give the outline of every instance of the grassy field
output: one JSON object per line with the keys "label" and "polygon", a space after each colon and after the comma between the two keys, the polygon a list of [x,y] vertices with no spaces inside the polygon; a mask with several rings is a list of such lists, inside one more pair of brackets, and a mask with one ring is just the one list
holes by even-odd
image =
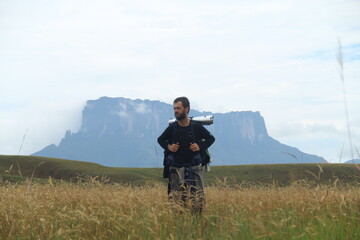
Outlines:
{"label": "grassy field", "polygon": [[0,175],[5,179],[13,182],[24,181],[32,176],[35,178],[44,179],[48,179],[50,175],[53,179],[73,180],[75,181],[79,178],[92,176],[96,176],[110,179],[111,182],[122,183],[131,183],[137,185],[147,184],[150,182],[160,182],[162,179],[162,169],[150,168],[125,168],[107,167],[94,163],[44,157],[26,156],[14,156],[0,155]]}
{"label": "grassy field", "polygon": [[301,164],[226,166],[212,167],[212,171],[206,173],[206,210],[200,215],[195,215],[184,209],[169,202],[166,193],[166,182],[162,177],[162,169],[122,168],[109,168],[97,164],[49,158],[18,156],[0,156],[0,239],[337,239],[360,239],[360,173],[358,165],[344,164]]}
{"label": "grassy field", "polygon": [[[80,178],[96,177],[106,179],[113,183],[119,183],[136,185],[140,185],[154,183],[166,183],[162,178],[162,168],[124,168],[106,167],[93,163],[51,158],[28,156],[12,156],[0,155],[0,178],[12,182],[26,181],[26,178],[47,179],[50,177],[54,179],[61,179],[69,181],[76,181]],[[206,173],[205,178],[207,185],[211,185],[261,184],[276,184],[282,186],[286,186],[299,181],[302,181],[333,185],[335,183],[349,183],[360,182],[360,169],[359,165],[349,164],[271,164],[267,165],[250,165],[228,166],[212,166],[211,171]]]}
{"label": "grassy field", "polygon": [[248,186],[234,185],[230,187],[214,186],[206,188],[207,207],[201,215],[193,215],[186,210],[172,204],[167,200],[166,187],[161,184],[157,185],[132,187],[119,184],[102,184],[94,179],[90,182],[76,183],[55,183],[50,180],[46,183],[1,184],[0,189],[0,239],[322,239],[360,239],[360,188],[355,186],[344,187],[324,185],[310,186],[303,182],[284,187],[270,186]]}

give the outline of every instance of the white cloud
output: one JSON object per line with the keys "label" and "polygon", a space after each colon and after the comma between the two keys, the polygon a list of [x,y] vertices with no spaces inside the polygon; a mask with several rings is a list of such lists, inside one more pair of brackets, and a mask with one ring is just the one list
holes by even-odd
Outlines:
{"label": "white cloud", "polygon": [[[0,2],[0,97],[0,154],[16,154],[24,132],[30,128],[23,153],[30,153],[50,143],[59,141],[67,128],[76,130],[80,123],[81,106],[87,99],[96,99],[102,96],[157,99],[171,103],[175,96],[187,95],[192,102],[192,108],[215,112],[249,110],[260,111],[264,117],[271,136],[284,142],[320,155],[329,155],[326,145],[336,146],[341,136],[336,131],[345,128],[342,88],[336,60],[338,36],[342,40],[345,63],[345,77],[350,116],[352,121],[360,118],[359,111],[360,45],[360,2],[355,0],[307,1],[229,1],[217,2],[187,1],[183,2],[155,1],[73,1],[29,2],[9,0]],[[354,127],[354,143],[359,145],[358,128]],[[289,125],[281,131],[278,126]]]}
{"label": "white cloud", "polygon": [[147,108],[149,107],[145,106],[147,105],[143,103],[138,103],[140,104],[136,104],[134,107],[136,112],[144,114],[146,113],[150,113],[151,110]]}
{"label": "white cloud", "polygon": [[2,147],[1,154],[17,154],[21,144],[23,137],[26,134],[24,143],[20,154],[29,154],[40,150],[44,147],[50,144],[58,144],[64,135],[66,130],[71,130],[73,133],[79,130],[81,122],[81,112],[83,103],[81,102],[76,103],[65,99],[60,103],[47,103],[45,98],[42,102],[35,101],[21,107],[20,110],[16,110],[10,109],[5,112],[1,106],[0,129],[1,129],[0,140]]}

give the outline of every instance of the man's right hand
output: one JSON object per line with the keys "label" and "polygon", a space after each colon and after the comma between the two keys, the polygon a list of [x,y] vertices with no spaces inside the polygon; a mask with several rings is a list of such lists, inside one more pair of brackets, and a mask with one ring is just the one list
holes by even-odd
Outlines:
{"label": "man's right hand", "polygon": [[169,143],[168,147],[168,150],[172,152],[177,152],[179,148],[179,143],[177,142],[176,144],[172,144],[170,145]]}

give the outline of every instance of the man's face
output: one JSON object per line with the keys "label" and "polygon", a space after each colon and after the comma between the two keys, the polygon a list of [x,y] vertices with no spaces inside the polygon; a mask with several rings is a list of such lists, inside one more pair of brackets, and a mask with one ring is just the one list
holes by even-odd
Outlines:
{"label": "man's face", "polygon": [[184,108],[181,101],[177,102],[173,104],[174,110],[174,115],[177,120],[181,120],[185,119],[188,113],[188,107]]}

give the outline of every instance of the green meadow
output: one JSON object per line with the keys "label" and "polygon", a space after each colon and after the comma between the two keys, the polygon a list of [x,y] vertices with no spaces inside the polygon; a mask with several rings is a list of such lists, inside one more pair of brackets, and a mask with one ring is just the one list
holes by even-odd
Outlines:
{"label": "green meadow", "polygon": [[358,165],[346,164],[302,164],[223,166],[214,166],[206,175],[206,208],[201,215],[193,214],[187,209],[172,203],[167,198],[166,182],[162,177],[162,169],[130,168],[111,168],[91,163],[49,158],[25,156],[0,156],[0,239],[228,239],[335,239],[360,239],[360,173]]}
{"label": "green meadow", "polygon": [[[92,163],[52,158],[29,156],[14,156],[0,155],[0,175],[2,179],[14,182],[19,181],[24,181],[28,178],[37,179],[47,179],[50,177],[54,179],[69,181],[74,181],[79,178],[96,177],[100,179],[107,179],[107,182],[139,185],[153,183],[161,183],[165,182],[162,176],[162,168],[129,168],[107,167]],[[285,186],[300,181],[304,181],[324,184],[345,183],[352,183],[360,181],[360,169],[359,165],[349,164],[266,164],[262,165],[247,165],[225,166],[211,166],[211,171],[205,173],[205,177],[207,185],[216,185],[223,184],[227,185],[248,184],[277,184],[280,186]]]}

